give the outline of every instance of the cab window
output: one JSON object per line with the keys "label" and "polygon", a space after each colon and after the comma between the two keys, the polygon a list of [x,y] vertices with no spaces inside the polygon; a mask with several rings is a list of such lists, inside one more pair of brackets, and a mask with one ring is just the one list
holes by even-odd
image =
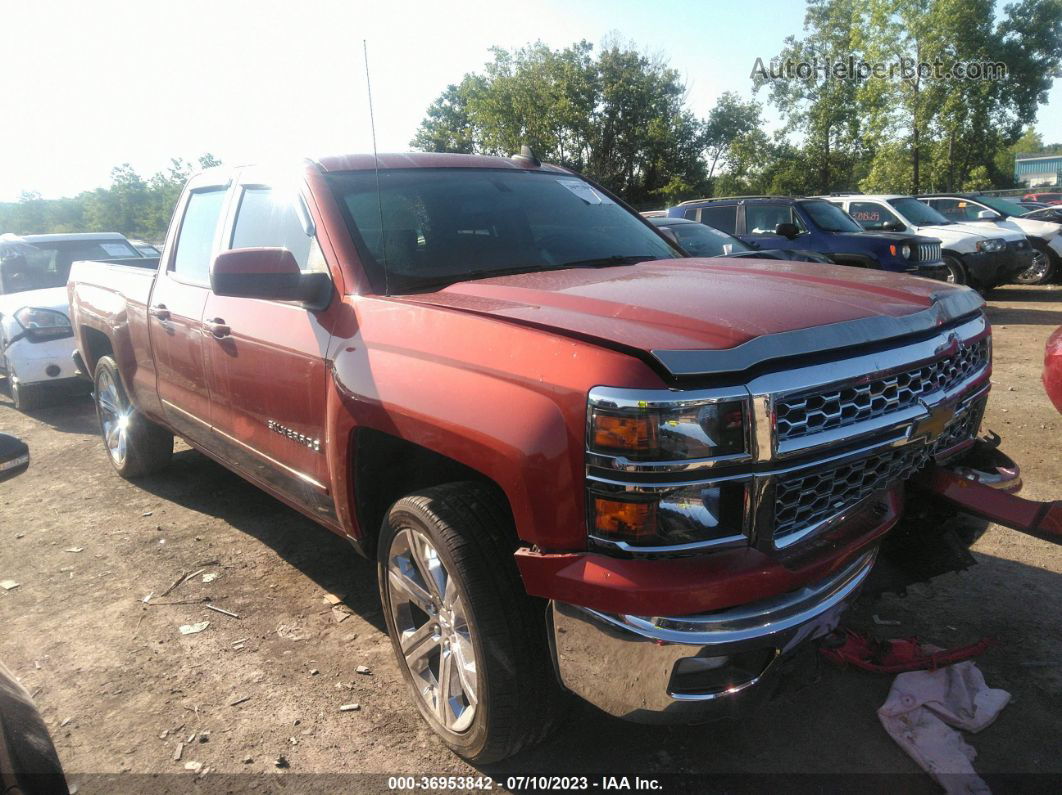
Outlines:
{"label": "cab window", "polygon": [[178,235],[172,270],[180,279],[204,285],[209,283],[209,272],[214,241],[218,223],[226,194],[225,188],[194,192],[190,195]]}
{"label": "cab window", "polygon": [[285,196],[267,187],[244,188],[241,196],[231,240],[231,248],[244,248],[265,247],[284,248],[290,251],[303,272],[325,272],[327,268],[315,237],[308,234],[293,203],[302,200],[297,197]]}
{"label": "cab window", "polygon": [[793,224],[802,232],[806,232],[806,226],[790,205],[756,204],[758,205],[746,205],[746,233],[752,235],[775,235],[777,226],[783,223]]}

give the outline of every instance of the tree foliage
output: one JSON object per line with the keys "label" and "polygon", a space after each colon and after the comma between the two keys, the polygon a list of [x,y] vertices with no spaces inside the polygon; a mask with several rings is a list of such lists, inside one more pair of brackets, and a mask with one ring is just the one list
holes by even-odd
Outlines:
{"label": "tree foliage", "polygon": [[168,168],[146,179],[140,176],[130,164],[126,163],[111,169],[111,186],[81,193],[77,197],[46,200],[36,193],[23,193],[15,203],[0,203],[0,231],[21,234],[68,232],[116,231],[131,237],[158,241],[164,237],[176,202],[187,179],[194,171],[220,165],[221,161],[209,153],[199,156],[197,167],[181,158],[172,158]]}
{"label": "tree foliage", "polygon": [[512,52],[496,47],[482,73],[466,75],[460,83],[449,86],[431,106],[410,145],[426,151],[450,151],[508,156],[528,144],[540,157],[587,174],[635,204],[658,203],[708,189],[709,168],[704,156],[707,148],[717,161],[728,146],[728,131],[749,129],[759,123],[758,107],[729,96],[727,113],[720,112],[711,130],[686,107],[685,85],[663,59],[642,54],[632,45],[617,41],[608,42],[595,56],[592,44],[582,41],[557,51],[540,42]]}

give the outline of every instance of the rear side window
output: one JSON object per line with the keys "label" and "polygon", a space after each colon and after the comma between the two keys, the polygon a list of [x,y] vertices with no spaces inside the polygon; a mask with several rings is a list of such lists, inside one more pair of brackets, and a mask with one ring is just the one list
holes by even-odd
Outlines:
{"label": "rear side window", "polygon": [[707,225],[732,235],[736,233],[736,206],[709,206],[701,209],[699,218],[700,222]]}
{"label": "rear side window", "polygon": [[247,188],[243,192],[237,214],[230,248],[281,247],[290,250],[303,271],[325,271],[324,262],[315,238],[307,234],[293,202],[300,200],[265,187],[259,188]]}
{"label": "rear side window", "polygon": [[224,188],[195,192],[189,198],[177,241],[172,271],[183,279],[204,285],[209,283],[209,272],[215,235],[226,192]]}
{"label": "rear side window", "polygon": [[887,225],[896,225],[905,226],[892,212],[879,204],[868,202],[851,202],[848,213],[866,230],[880,230],[885,229]]}

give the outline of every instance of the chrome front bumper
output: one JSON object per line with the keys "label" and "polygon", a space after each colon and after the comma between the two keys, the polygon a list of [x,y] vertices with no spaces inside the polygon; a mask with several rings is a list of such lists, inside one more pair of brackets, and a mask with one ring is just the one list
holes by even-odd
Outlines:
{"label": "chrome front bumper", "polygon": [[645,723],[694,722],[728,714],[768,693],[765,684],[778,667],[778,662],[800,645],[831,632],[873,567],[876,551],[870,551],[825,580],[767,600],[706,614],[668,618],[613,615],[554,601],[551,606],[553,652],[559,678],[566,688],[614,716]]}

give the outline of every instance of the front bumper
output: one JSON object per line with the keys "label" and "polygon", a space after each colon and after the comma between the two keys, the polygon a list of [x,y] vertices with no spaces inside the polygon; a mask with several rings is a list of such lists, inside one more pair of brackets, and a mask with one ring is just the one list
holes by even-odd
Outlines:
{"label": "front bumper", "polygon": [[973,281],[982,287],[989,288],[1011,282],[1016,275],[1030,266],[1036,252],[1027,243],[1021,248],[1009,244],[1005,250],[997,252],[975,252],[962,255],[963,261]]}
{"label": "front bumper", "polygon": [[873,568],[876,549],[861,554],[851,563],[822,581],[761,601],[698,615],[665,618],[610,614],[557,601],[551,602],[552,633],[551,640],[558,676],[565,687],[613,716],[645,723],[697,722],[727,715],[769,695],[778,663],[805,643],[831,632]]}
{"label": "front bumper", "polygon": [[77,377],[78,373],[70,355],[75,349],[75,339],[71,336],[63,338],[35,343],[25,339],[20,339],[9,346],[4,352],[4,368],[9,376],[13,370],[17,376],[19,383],[29,385],[40,383],[65,383]]}

